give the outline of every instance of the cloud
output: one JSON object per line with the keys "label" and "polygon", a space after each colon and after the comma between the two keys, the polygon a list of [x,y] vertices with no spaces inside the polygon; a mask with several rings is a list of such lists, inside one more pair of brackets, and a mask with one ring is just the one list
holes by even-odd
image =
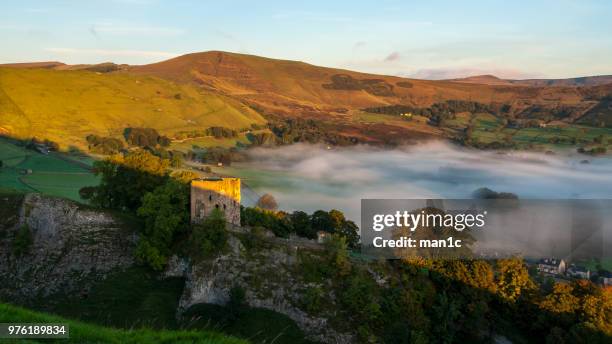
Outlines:
{"label": "cloud", "polygon": [[395,51],[390,54],[383,60],[386,62],[391,62],[399,60],[401,57],[400,53],[396,51]]}
{"label": "cloud", "polygon": [[147,26],[119,25],[108,23],[101,24],[95,24],[90,28],[90,32],[96,37],[100,34],[117,35],[140,36],[164,36],[162,37],[177,36],[182,34],[186,31],[178,28],[169,27]]}
{"label": "cloud", "polygon": [[45,51],[57,54],[66,55],[87,55],[104,56],[135,57],[158,58],[170,58],[178,56],[179,54],[170,52],[158,51],[136,50],[125,50],[103,49],[88,49],[66,48],[46,48]]}
{"label": "cloud", "polygon": [[367,43],[364,41],[360,41],[356,42],[353,46],[354,51],[355,50],[363,47],[366,46]]}

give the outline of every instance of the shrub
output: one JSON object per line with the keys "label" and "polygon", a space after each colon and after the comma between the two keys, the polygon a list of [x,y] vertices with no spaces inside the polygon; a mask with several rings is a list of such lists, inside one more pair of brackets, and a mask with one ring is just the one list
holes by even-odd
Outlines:
{"label": "shrub", "polygon": [[145,194],[142,200],[142,205],[137,212],[138,216],[144,219],[145,225],[143,229],[141,241],[138,252],[141,260],[148,263],[155,269],[160,269],[164,264],[177,233],[186,231],[189,223],[189,190],[187,185],[174,180],[170,180],[165,184],[157,188],[152,192]]}
{"label": "shrub", "polygon": [[196,247],[195,256],[201,258],[207,258],[215,255],[223,250],[227,246],[228,235],[226,229],[226,220],[222,211],[218,209],[214,209],[211,214],[202,223],[193,225],[192,230],[193,241]]}
{"label": "shrub", "polygon": [[319,287],[309,287],[305,292],[302,298],[303,307],[310,313],[316,314],[321,311],[323,303],[323,290]]}
{"label": "shrub", "polygon": [[96,189],[96,187],[94,186],[87,186],[80,189],[79,190],[79,194],[81,198],[85,200],[89,200],[94,196]]}
{"label": "shrub", "polygon": [[256,206],[263,209],[270,210],[276,210],[278,209],[278,205],[275,199],[271,194],[267,193],[262,196],[261,196],[257,202]]}

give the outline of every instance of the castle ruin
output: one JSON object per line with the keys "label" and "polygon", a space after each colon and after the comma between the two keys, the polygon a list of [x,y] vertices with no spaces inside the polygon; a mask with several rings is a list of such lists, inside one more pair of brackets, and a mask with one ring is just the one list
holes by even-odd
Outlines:
{"label": "castle ruin", "polygon": [[191,222],[200,222],[211,214],[214,209],[219,209],[225,214],[226,220],[229,223],[236,226],[240,226],[240,217],[241,183],[240,178],[205,178],[192,180],[191,185]]}

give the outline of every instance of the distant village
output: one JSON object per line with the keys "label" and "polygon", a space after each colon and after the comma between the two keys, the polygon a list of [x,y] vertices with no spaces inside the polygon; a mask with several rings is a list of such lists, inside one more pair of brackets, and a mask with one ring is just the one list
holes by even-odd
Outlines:
{"label": "distant village", "polygon": [[537,261],[533,266],[535,266],[538,272],[543,275],[554,278],[556,281],[560,282],[569,281],[577,279],[589,280],[595,283],[601,284],[603,286],[612,286],[612,272],[606,270],[592,271],[587,266],[567,262],[563,259],[549,258],[544,258]]}

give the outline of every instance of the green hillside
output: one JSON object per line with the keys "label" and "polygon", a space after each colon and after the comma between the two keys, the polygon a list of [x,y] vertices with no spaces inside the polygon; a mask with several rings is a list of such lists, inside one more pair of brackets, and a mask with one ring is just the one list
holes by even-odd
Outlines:
{"label": "green hillside", "polygon": [[[142,329],[124,330],[102,327],[47,314],[36,312],[5,304],[0,304],[0,322],[5,323],[25,322],[34,323],[68,323],[70,336],[69,340],[63,339],[56,341],[64,343],[164,343],[238,344],[248,343],[242,340],[207,331],[173,331]],[[5,340],[0,340],[3,343],[42,343],[49,342],[49,339],[29,340]]]}
{"label": "green hillside", "polygon": [[72,146],[85,147],[85,136],[91,133],[106,136],[120,136],[125,127],[152,127],[169,136],[176,131],[202,129],[214,126],[222,126],[237,129],[249,127],[253,123],[265,123],[264,119],[256,111],[234,99],[205,91],[195,85],[181,85],[154,77],[116,73],[99,73],[87,71],[60,71],[56,70],[0,68],[0,134],[21,138],[35,137],[56,141],[66,148]]}

